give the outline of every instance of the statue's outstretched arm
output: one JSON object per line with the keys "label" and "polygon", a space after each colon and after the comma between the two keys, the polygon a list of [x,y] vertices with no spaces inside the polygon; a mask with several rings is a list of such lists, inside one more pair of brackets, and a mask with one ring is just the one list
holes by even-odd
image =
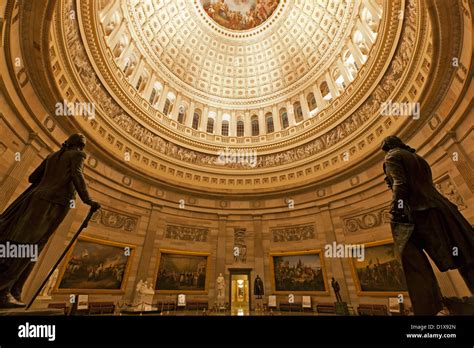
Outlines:
{"label": "statue's outstretched arm", "polygon": [[83,166],[86,156],[83,152],[77,151],[71,158],[71,171],[72,179],[74,186],[77,191],[80,198],[86,204],[90,204],[91,200],[88,192],[86,183],[83,174]]}

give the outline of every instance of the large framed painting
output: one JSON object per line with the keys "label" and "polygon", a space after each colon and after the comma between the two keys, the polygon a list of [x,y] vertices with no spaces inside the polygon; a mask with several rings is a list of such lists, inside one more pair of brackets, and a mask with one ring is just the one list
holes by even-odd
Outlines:
{"label": "large framed painting", "polygon": [[67,256],[66,261],[63,265],[60,272],[59,282],[57,282],[55,292],[64,293],[123,293],[125,288],[134,252],[134,248],[129,245],[86,237],[80,237],[73,246]]}
{"label": "large framed painting", "polygon": [[408,295],[404,273],[400,262],[395,255],[395,246],[392,240],[377,241],[379,242],[368,243],[364,245],[365,256],[362,262],[357,258],[351,258],[352,271],[358,295],[369,296],[398,296],[399,294]]}
{"label": "large framed painting", "polygon": [[158,268],[155,284],[155,290],[159,293],[163,293],[174,294],[178,293],[191,294],[204,294],[208,292],[208,264],[209,253],[194,252],[171,250],[161,249],[159,259]]}
{"label": "large framed painting", "polygon": [[300,294],[329,295],[329,291],[323,257],[321,250],[310,250],[310,251],[270,253],[270,263],[272,274],[272,281],[273,291],[278,294]]}

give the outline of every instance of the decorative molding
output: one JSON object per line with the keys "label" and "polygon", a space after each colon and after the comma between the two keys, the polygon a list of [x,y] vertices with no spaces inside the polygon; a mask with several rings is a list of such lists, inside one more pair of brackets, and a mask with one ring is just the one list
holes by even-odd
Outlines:
{"label": "decorative molding", "polygon": [[313,225],[303,225],[301,226],[290,226],[279,228],[275,228],[271,230],[273,238],[273,242],[286,242],[306,240],[311,239],[315,239],[315,230]]}
{"label": "decorative molding", "polygon": [[114,211],[104,208],[102,208],[95,212],[90,221],[94,223],[102,225],[106,227],[123,230],[129,232],[134,232],[138,225],[138,218],[133,216],[128,215]]}
{"label": "decorative molding", "polygon": [[357,232],[361,230],[371,229],[379,226],[385,223],[389,223],[391,219],[391,216],[389,212],[389,207],[385,207],[381,209],[378,208],[365,213],[359,214],[351,217],[343,218],[343,224],[346,232],[351,233]]}

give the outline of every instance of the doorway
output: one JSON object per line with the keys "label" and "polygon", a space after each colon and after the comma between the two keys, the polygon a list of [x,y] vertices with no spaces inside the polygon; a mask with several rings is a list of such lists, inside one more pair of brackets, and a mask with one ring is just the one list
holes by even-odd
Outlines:
{"label": "doorway", "polygon": [[231,315],[250,315],[250,297],[251,292],[250,287],[250,269],[235,269],[230,271],[230,293]]}

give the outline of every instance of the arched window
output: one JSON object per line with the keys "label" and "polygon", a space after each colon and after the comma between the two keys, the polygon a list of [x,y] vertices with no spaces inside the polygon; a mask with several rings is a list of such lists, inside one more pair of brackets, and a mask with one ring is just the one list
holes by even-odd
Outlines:
{"label": "arched window", "polygon": [[128,45],[129,41],[127,36],[126,35],[122,35],[122,36],[114,47],[113,52],[114,57],[117,59],[121,57],[126,47],[128,47]]}
{"label": "arched window", "polygon": [[186,109],[184,105],[181,105],[179,108],[177,121],[182,124],[184,123],[185,119]]}
{"label": "arched window", "polygon": [[237,136],[240,137],[244,136],[244,122],[242,120],[238,120],[237,123]]}
{"label": "arched window", "polygon": [[213,133],[214,131],[214,119],[212,118],[208,118],[207,123],[207,132],[209,133]]}
{"label": "arched window", "polygon": [[127,71],[130,63],[130,59],[127,57],[126,59],[125,57],[125,62],[123,70],[124,73]]}
{"label": "arched window", "polygon": [[320,85],[321,95],[322,93],[323,99],[327,100],[331,100],[332,98],[332,96],[327,82],[325,81],[323,81]]}
{"label": "arched window", "polygon": [[357,71],[359,68],[356,63],[354,57],[347,47],[343,52],[344,52],[342,56],[343,56],[343,61],[345,66],[347,67],[352,78],[353,79],[357,75]]}
{"label": "arched window", "polygon": [[337,67],[333,72],[333,79],[337,88],[340,93],[342,93],[346,87],[346,84],[343,76]]}
{"label": "arched window", "polygon": [[229,121],[225,120],[223,121],[222,122],[221,134],[224,136],[228,136],[229,134]]}
{"label": "arched window", "polygon": [[362,57],[362,62],[365,63],[368,58],[369,51],[369,47],[366,42],[363,35],[362,34],[359,30],[357,30],[353,32],[352,37],[352,41],[359,49],[361,53]]}
{"label": "arched window", "polygon": [[135,71],[137,59],[136,59],[135,55],[132,54],[130,57],[125,58],[124,62],[125,62],[123,71],[126,77],[130,77],[133,73]]}
{"label": "arched window", "polygon": [[295,102],[293,105],[294,112],[295,116],[295,121],[299,123],[299,122],[303,121],[303,114],[302,107],[300,102]]}
{"label": "arched window", "polygon": [[307,100],[309,107],[309,108],[311,111],[317,108],[316,98],[315,97],[313,93],[312,92],[307,95]]}
{"label": "arched window", "polygon": [[200,121],[200,110],[197,109],[194,114],[193,117],[192,124],[192,128],[196,130],[198,129]]}
{"label": "arched window", "polygon": [[252,136],[258,136],[259,134],[259,126],[258,117],[259,116],[255,115],[251,117],[251,126]]}
{"label": "arched window", "polygon": [[149,103],[153,105],[156,97],[157,91],[157,89],[155,88],[153,88],[149,98]]}
{"label": "arched window", "polygon": [[142,86],[143,79],[142,75],[141,77],[140,75],[136,85],[136,89],[139,90],[140,90],[141,84]]}
{"label": "arched window", "polygon": [[168,116],[171,111],[173,106],[173,102],[168,98],[167,98],[164,105],[163,109],[163,113]]}
{"label": "arched window", "polygon": [[274,128],[273,115],[271,113],[267,113],[266,116],[266,128],[267,134],[273,133],[274,132]]}
{"label": "arched window", "polygon": [[282,108],[281,110],[280,108],[280,117],[282,129],[285,129],[289,127],[288,113],[287,112],[286,108]]}
{"label": "arched window", "polygon": [[149,98],[149,101],[152,106],[156,104],[161,94],[162,89],[162,85],[158,82],[155,82]]}

